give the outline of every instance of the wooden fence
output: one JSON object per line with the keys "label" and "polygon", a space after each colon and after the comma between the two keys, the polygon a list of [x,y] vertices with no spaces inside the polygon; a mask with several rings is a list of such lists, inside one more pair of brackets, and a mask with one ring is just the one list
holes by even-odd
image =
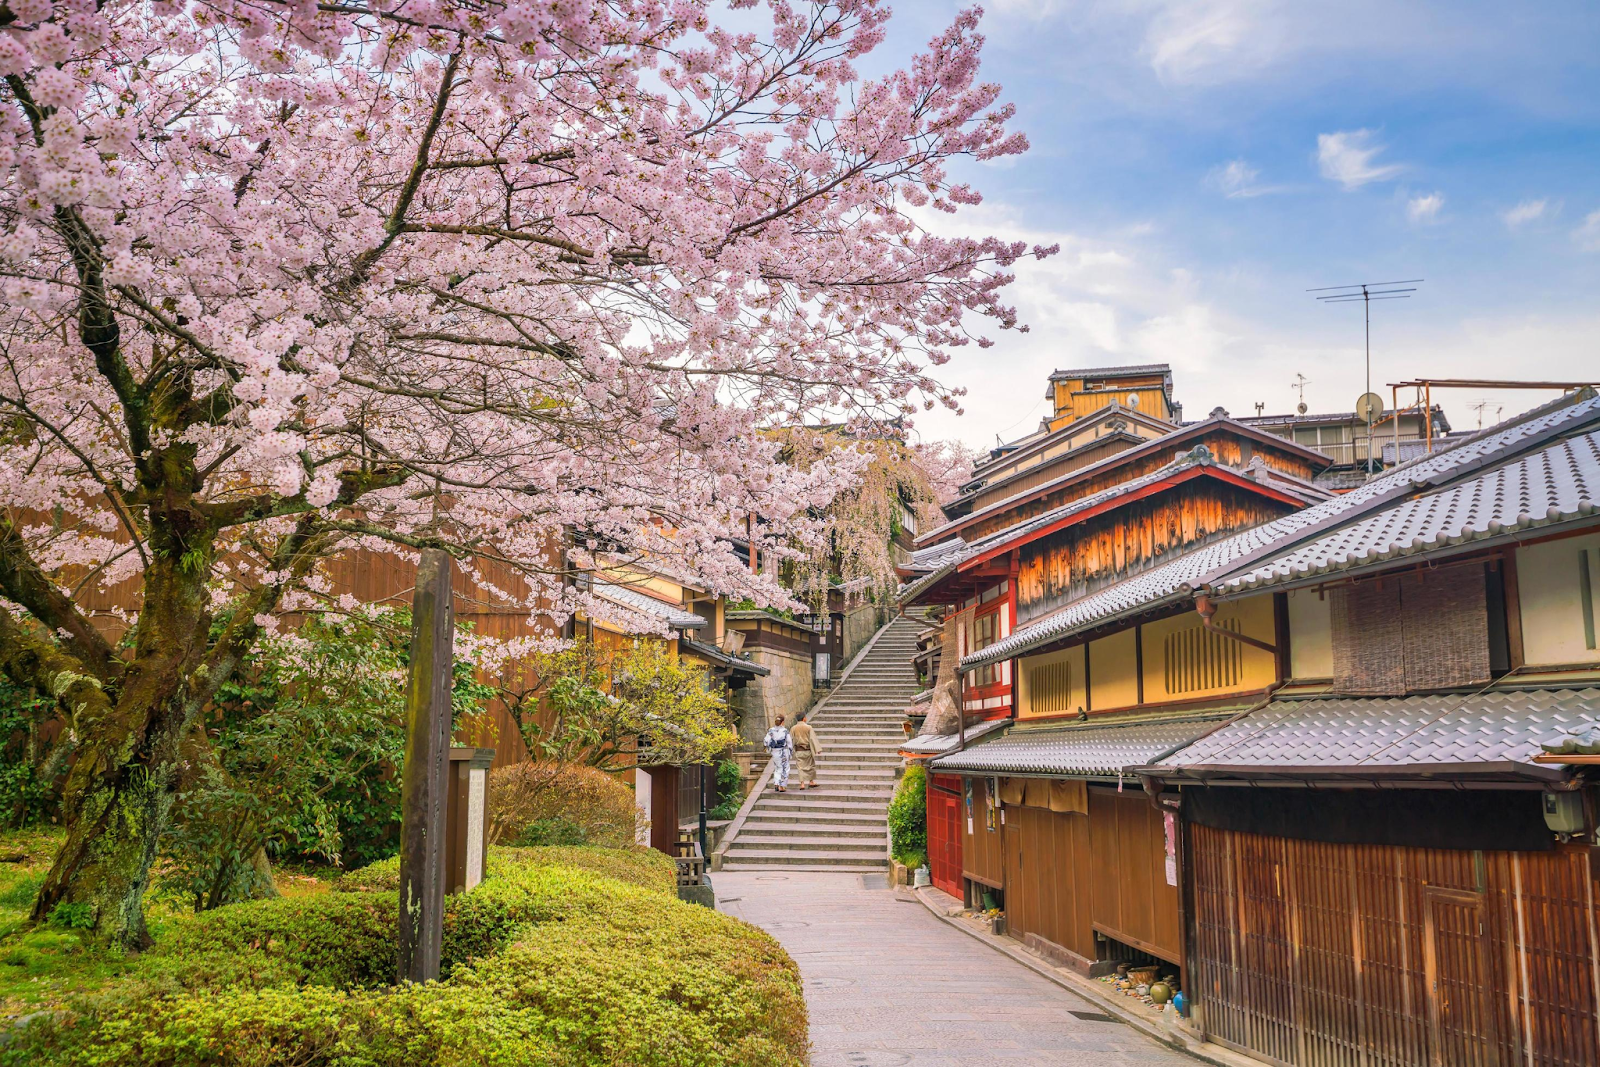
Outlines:
{"label": "wooden fence", "polygon": [[1279,1063],[1317,1067],[1590,1067],[1600,1063],[1600,974],[1594,884],[1587,847],[1566,847],[1547,852],[1477,852],[1302,841],[1193,826],[1188,829],[1193,892],[1191,987],[1198,1020],[1208,1037]]}

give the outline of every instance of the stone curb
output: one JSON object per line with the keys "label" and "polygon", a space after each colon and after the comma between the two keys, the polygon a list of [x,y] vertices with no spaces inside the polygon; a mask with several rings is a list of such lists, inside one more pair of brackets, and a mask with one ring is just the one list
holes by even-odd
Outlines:
{"label": "stone curb", "polygon": [[1062,988],[1079,996],[1154,1041],[1217,1067],[1262,1067],[1263,1061],[1157,1025],[1105,993],[1099,983],[1051,966],[1020,947],[1004,943],[1005,938],[983,934],[941,908],[933,894],[955,900],[933,886],[910,891],[937,919],[957,929],[997,952],[1005,955]]}

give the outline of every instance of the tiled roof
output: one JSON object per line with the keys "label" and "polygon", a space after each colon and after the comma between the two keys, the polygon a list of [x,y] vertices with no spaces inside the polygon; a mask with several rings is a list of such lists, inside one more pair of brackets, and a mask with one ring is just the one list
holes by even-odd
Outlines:
{"label": "tiled roof", "polygon": [[[962,738],[960,734],[921,734],[901,744],[899,751],[901,755],[912,758],[927,759],[950,751],[960,745]],[[1010,720],[1001,719],[979,723],[968,727],[965,735],[966,741],[969,746],[978,740],[1010,725]]]}
{"label": "tiled roof", "polygon": [[972,543],[958,542],[936,567],[901,590],[898,599],[907,603],[951,574],[963,563],[994,547],[1048,526],[1126,494],[1159,482],[1191,467],[1217,465],[1207,450],[1196,449],[1147,474],[1060,506],[1024,520]]}
{"label": "tiled roof", "polygon": [[1159,777],[1307,777],[1368,778],[1390,776],[1423,777],[1446,770],[1452,775],[1559,777],[1562,771],[1530,762],[1543,751],[1544,741],[1600,723],[1600,689],[1539,689],[1385,698],[1342,697],[1278,702],[1247,715],[1156,762],[1150,771]]}
{"label": "tiled roof", "polygon": [[1269,551],[1286,548],[1414,492],[1467,475],[1509,453],[1535,447],[1558,434],[1600,418],[1600,401],[1591,390],[1583,398],[1563,397],[1501,425],[1460,440],[1449,449],[1393,469],[1343,495],[1190,551],[1164,564],[1079,599],[1051,615],[1016,630],[1010,636],[962,660],[963,670],[1013,657],[1082,630],[1192,594],[1194,588],[1264,556]]}
{"label": "tiled roof", "polygon": [[729,667],[735,671],[747,673],[756,676],[768,676],[771,672],[770,668],[739,656],[728,653],[718,647],[686,637],[680,641],[680,648],[709,661]]}
{"label": "tiled roof", "polygon": [[1106,377],[1110,378],[1159,373],[1171,375],[1171,365],[1164,363],[1153,364],[1077,369],[1055,370],[1049,377],[1050,381],[1089,377]]}
{"label": "tiled roof", "polygon": [[[1029,497],[1040,496],[1073,482],[1088,479],[1136,458],[1178,447],[1185,441],[1201,436],[1218,427],[1234,430],[1273,448],[1296,453],[1325,467],[1332,464],[1332,459],[1316,450],[1258,428],[1246,425],[1230,418],[1220,416],[1183,426],[1159,437],[1153,438],[1037,485],[1031,486],[945,523],[921,535],[921,539],[931,538],[980,517],[1004,510]],[[1102,437],[1040,464],[979,485],[969,493],[964,489],[963,496],[985,489],[993,489],[1013,479],[1037,472],[1040,467],[1105,442]]]}
{"label": "tiled roof", "polygon": [[1547,755],[1600,755],[1600,724],[1589,723],[1569,728],[1568,732],[1547,738],[1541,743],[1541,747]]}
{"label": "tiled roof", "polygon": [[821,632],[820,627],[763,609],[739,609],[725,611],[725,620],[730,621],[768,621],[781,625],[815,633]]}
{"label": "tiled roof", "polygon": [[707,621],[695,614],[631,588],[596,579],[591,586],[593,594],[613,604],[662,622],[669,627],[680,629],[696,629],[704,626]]}
{"label": "tiled roof", "polygon": [[1080,724],[1061,726],[1019,726],[998,738],[934,760],[932,767],[936,772],[991,774],[1044,774],[1093,777],[1117,776],[1126,768],[1142,766],[1226,719],[1214,716],[1131,720],[1114,724]]}
{"label": "tiled roof", "polygon": [[964,553],[968,547],[968,543],[957,537],[913,552],[906,569],[919,570],[931,570]]}
{"label": "tiled roof", "polygon": [[1348,525],[1214,584],[1219,592],[1259,588],[1407,556],[1421,556],[1467,543],[1594,515],[1600,499],[1600,431],[1593,431],[1546,446],[1444,489],[1391,505],[1359,522]]}

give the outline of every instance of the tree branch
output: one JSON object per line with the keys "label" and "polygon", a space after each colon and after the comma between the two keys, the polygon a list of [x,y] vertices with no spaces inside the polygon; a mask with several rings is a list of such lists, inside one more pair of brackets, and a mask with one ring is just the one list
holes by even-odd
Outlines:
{"label": "tree branch", "polygon": [[74,602],[49,579],[31,558],[26,543],[9,516],[0,516],[0,591],[53,631],[64,634],[73,655],[84,669],[106,684],[114,682],[122,676],[122,664],[107,641],[82,613]]}

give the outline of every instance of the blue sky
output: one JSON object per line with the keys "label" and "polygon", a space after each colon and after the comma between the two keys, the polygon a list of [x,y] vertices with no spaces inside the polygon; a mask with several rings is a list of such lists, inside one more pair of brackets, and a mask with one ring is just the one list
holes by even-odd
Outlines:
{"label": "blue sky", "polygon": [[[1292,409],[1296,372],[1310,379],[1305,395],[1314,410],[1350,410],[1363,385],[1360,306],[1318,306],[1306,288],[1366,280],[1424,277],[1417,299],[1374,304],[1373,382],[1407,377],[1600,378],[1600,6],[1592,3],[1314,3],[1267,0],[1135,0],[1095,3],[1060,0],[997,0],[985,15],[985,76],[1003,84],[1033,149],[1020,159],[966,169],[986,197],[979,209],[932,224],[949,232],[988,232],[1063,246],[1057,258],[1021,265],[1011,296],[1032,332],[956,356],[945,378],[968,389],[965,417],[930,412],[918,420],[922,435],[987,444],[1025,432],[1043,412],[1044,378],[1055,367],[1170,361],[1189,418],[1222,404],[1235,414]],[[898,5],[888,41],[865,70],[900,61],[950,21],[957,5],[926,0]],[[1472,404],[1488,398],[1487,421],[1538,403],[1551,393],[1438,393],[1457,429],[1477,426]]]}

